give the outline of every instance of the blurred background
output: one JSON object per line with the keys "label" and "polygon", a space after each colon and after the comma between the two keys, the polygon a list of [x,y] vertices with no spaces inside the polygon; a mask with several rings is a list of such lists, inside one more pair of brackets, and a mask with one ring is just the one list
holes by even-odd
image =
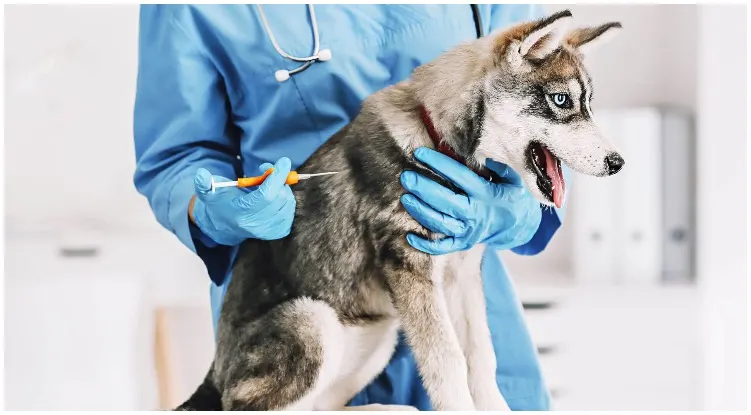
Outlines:
{"label": "blurred background", "polygon": [[[531,258],[502,253],[518,288],[553,398],[553,410],[703,410],[744,409],[747,403],[746,161],[747,15],[746,5],[633,5],[554,5],[546,9],[571,8],[577,25],[620,20],[626,30],[588,61],[597,96],[592,106],[604,129],[621,146],[627,165],[619,175],[596,181],[574,176],[564,226],[543,254]],[[156,222],[145,199],[133,187],[132,109],[137,66],[138,5],[15,6],[5,6],[5,138],[4,385],[5,410],[146,410],[172,407],[187,397],[203,377],[212,356],[213,345],[208,292],[209,282],[202,263]]]}

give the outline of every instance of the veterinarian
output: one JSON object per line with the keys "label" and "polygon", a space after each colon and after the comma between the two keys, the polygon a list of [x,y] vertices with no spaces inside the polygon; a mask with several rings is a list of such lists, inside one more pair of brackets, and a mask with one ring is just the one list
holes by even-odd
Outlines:
{"label": "veterinarian", "polygon": [[[360,104],[369,94],[407,78],[414,69],[458,43],[475,39],[479,29],[486,33],[522,20],[533,19],[545,14],[540,7],[529,5],[373,5],[320,5],[313,10],[304,5],[218,5],[142,5],[140,13],[139,57],[134,119],[134,136],[137,164],[134,185],[148,200],[157,220],[204,261],[211,279],[211,301],[215,326],[237,245],[246,238],[275,239],[286,237],[294,221],[295,201],[290,188],[278,179],[305,161],[323,142],[357,115]],[[407,197],[402,202],[417,222],[450,236],[436,243],[409,237],[413,248],[435,255],[466,249],[482,241],[490,246],[482,263],[488,316],[498,363],[497,381],[502,393],[513,410],[549,410],[549,397],[533,343],[524,322],[520,303],[496,251],[509,249],[524,256],[540,253],[560,226],[564,211],[544,209],[530,196],[526,202],[511,203],[499,197],[491,203],[477,200],[472,211],[456,211],[443,204],[442,193],[425,180],[404,176],[401,180],[407,192],[423,198]],[[403,339],[386,371],[350,402],[352,406],[374,403],[411,405],[423,410],[431,409],[412,356]],[[273,163],[275,170],[267,185],[251,190],[232,188],[212,194],[209,189],[212,174],[225,179],[257,175]],[[443,155],[430,151],[421,158],[445,175],[475,175],[470,169],[449,163]],[[316,56],[305,63],[312,50]],[[497,172],[505,167],[490,165]]]}

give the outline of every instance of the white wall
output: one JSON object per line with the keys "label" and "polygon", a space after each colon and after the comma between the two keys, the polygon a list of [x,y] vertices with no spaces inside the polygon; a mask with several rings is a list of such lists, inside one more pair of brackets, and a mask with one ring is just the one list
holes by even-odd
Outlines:
{"label": "white wall", "polygon": [[698,275],[704,298],[703,302],[705,363],[704,408],[714,410],[737,410],[746,408],[748,391],[747,376],[747,257],[747,196],[739,197],[747,188],[747,126],[747,45],[746,6],[726,6],[720,7],[702,6],[699,21],[699,65],[698,106],[701,116],[698,121],[698,165],[702,167],[698,179]]}
{"label": "white wall", "polygon": [[[182,361],[194,362],[195,369],[175,368],[191,388],[205,374],[211,349],[208,282],[202,262],[156,222],[146,200],[133,188],[132,177],[135,167],[132,131],[132,117],[137,69],[138,5],[5,5],[5,213],[6,235],[5,288],[14,299],[5,310],[6,327],[14,332],[6,343],[7,382],[14,387],[6,389],[6,402],[13,409],[156,409],[153,333],[154,306],[187,305],[201,311],[191,323],[195,336],[180,336],[176,354],[192,349],[179,344],[184,341],[202,349]],[[69,259],[58,255],[60,246],[94,247],[100,253],[94,257]]]}
{"label": "white wall", "polygon": [[137,65],[138,5],[10,5],[5,7],[5,30],[6,112],[5,116],[6,186],[6,223],[10,231],[43,227],[80,226],[131,229],[136,226],[154,230],[155,222],[144,199],[134,190],[131,178],[135,167],[132,132],[132,116]]}
{"label": "white wall", "polygon": [[[563,5],[554,7],[569,7],[577,25],[598,25],[608,21],[621,21],[624,30],[609,44],[597,51],[588,62],[595,86],[594,109],[653,104],[671,104],[695,108],[696,75],[696,7],[692,5],[617,5],[598,5]],[[547,6],[550,10],[555,6]]]}

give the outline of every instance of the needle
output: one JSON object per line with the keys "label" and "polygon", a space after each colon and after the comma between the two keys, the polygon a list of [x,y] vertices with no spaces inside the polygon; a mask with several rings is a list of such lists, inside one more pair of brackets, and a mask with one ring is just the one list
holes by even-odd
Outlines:
{"label": "needle", "polygon": [[[212,193],[216,188],[229,187],[241,187],[239,188],[257,186],[263,183],[268,176],[272,173],[273,168],[268,170],[261,176],[246,178],[241,178],[236,181],[220,182],[214,182],[212,177]],[[296,184],[301,180],[308,179],[312,177],[330,175],[340,173],[338,172],[329,172],[309,174],[300,174],[295,171],[291,171],[285,183],[289,185]]]}
{"label": "needle", "polygon": [[305,174],[298,174],[299,180],[302,180],[307,179],[312,177],[330,175],[340,173],[338,172],[323,172],[325,173]]}

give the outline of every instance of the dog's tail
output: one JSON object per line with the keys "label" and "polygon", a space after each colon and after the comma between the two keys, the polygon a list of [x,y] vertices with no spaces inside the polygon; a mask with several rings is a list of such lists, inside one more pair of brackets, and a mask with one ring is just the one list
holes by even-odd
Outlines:
{"label": "dog's tail", "polygon": [[209,371],[201,384],[188,400],[183,403],[173,410],[177,411],[218,411],[222,410],[221,394],[213,381],[213,363],[212,367]]}

